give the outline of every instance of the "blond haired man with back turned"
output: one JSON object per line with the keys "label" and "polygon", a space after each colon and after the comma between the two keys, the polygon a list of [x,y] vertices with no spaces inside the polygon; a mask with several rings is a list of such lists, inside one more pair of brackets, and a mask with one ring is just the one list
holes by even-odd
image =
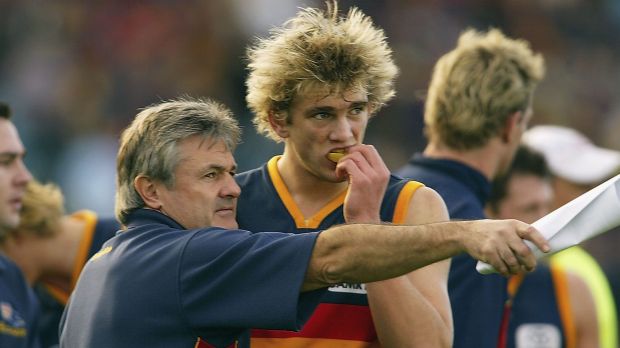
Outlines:
{"label": "blond haired man with back turned", "polygon": [[[469,30],[462,33],[455,48],[441,57],[435,65],[426,100],[424,118],[429,143],[422,154],[416,154],[397,174],[423,182],[438,192],[445,200],[451,219],[479,219],[485,217],[484,207],[490,191],[490,182],[508,168],[532,115],[532,102],[534,90],[544,73],[543,58],[531,50],[526,41],[508,38],[496,28],[485,32]],[[452,260],[448,284],[454,322],[454,348],[503,347],[506,341],[508,313],[508,307],[504,308],[508,295],[506,278],[499,275],[479,275],[475,269],[475,260],[466,256],[459,256]]]}

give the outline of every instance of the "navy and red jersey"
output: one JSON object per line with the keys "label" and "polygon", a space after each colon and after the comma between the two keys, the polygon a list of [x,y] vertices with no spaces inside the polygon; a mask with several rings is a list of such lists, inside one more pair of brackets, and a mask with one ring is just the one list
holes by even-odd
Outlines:
{"label": "navy and red jersey", "polygon": [[[507,278],[496,274],[482,275],[476,271],[476,260],[465,253],[452,258],[448,282],[448,287],[454,322],[454,348],[464,348],[497,347],[504,309],[504,305],[508,297],[507,287],[508,283]],[[485,218],[484,208],[489,196],[491,187],[490,183],[482,173],[460,162],[444,159],[433,159],[417,154],[404,166],[395,173],[422,182],[439,193],[445,201],[451,219],[465,220]]]}
{"label": "navy and red jersey", "polygon": [[[300,332],[292,332],[272,330],[252,330],[252,347],[288,347],[297,346],[330,347],[344,346],[349,347],[366,347],[378,341],[368,303],[365,284],[339,284],[329,288],[321,300],[321,304]],[[343,206],[346,190],[327,204],[313,217],[305,218],[296,204],[278,172],[276,163],[281,156],[276,156],[266,164],[256,169],[239,174],[235,177],[242,190],[237,209],[237,220],[241,228],[253,231],[272,230],[300,234],[326,229],[331,226],[344,223]],[[391,176],[382,204],[380,214],[382,221],[400,223],[404,221],[411,197],[422,184]]]}
{"label": "navy and red jersey", "polygon": [[88,259],[101,249],[101,246],[109,239],[113,237],[120,228],[120,223],[113,218],[98,218],[95,212],[87,210],[82,210],[72,214],[72,218],[84,222],[84,227],[73,269],[71,280],[69,288],[57,286],[55,284],[42,282],[35,285],[35,291],[41,306],[41,310],[39,324],[39,331],[42,347],[52,347],[58,344],[59,340],[58,333],[58,329],[61,317],[70,294],[73,289],[82,270]]}
{"label": "navy and red jersey", "polygon": [[307,268],[318,232],[300,236],[274,232],[256,233],[240,230],[228,230],[214,227],[188,230],[160,212],[148,209],[138,209],[129,215],[126,229],[104,244],[101,250],[89,260],[83,270],[61,321],[60,347],[120,348],[129,347],[227,347],[232,345],[252,327],[298,330],[315,308],[324,290],[300,293]]}
{"label": "navy and red jersey", "polygon": [[0,253],[0,347],[23,348],[35,348],[39,347],[39,342],[37,332],[37,323],[39,306],[35,295],[17,265]]}
{"label": "navy and red jersey", "polygon": [[506,348],[533,347],[556,348],[574,347],[576,343],[576,335],[573,316],[571,307],[565,270],[556,265],[541,264],[533,271],[525,275],[513,301]]}

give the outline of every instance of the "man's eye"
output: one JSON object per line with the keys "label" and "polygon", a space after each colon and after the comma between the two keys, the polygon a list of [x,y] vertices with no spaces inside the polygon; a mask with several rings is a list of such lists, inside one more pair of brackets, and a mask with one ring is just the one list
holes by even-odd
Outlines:
{"label": "man's eye", "polygon": [[321,120],[329,118],[331,116],[327,113],[318,113],[313,116],[316,119]]}
{"label": "man's eye", "polygon": [[216,172],[208,172],[210,173],[206,173],[204,176],[207,178],[214,178],[218,175],[217,174]]}
{"label": "man's eye", "polygon": [[7,167],[11,165],[14,162],[15,158],[16,157],[3,157],[1,158],[0,159],[0,166],[4,166]]}
{"label": "man's eye", "polygon": [[358,107],[354,108],[349,112],[354,115],[358,115],[362,113],[364,110],[364,108],[362,107]]}

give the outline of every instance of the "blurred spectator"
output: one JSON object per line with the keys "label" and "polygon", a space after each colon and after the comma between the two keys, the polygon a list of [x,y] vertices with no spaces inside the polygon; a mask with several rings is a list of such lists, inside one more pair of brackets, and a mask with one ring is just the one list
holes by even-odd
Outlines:
{"label": "blurred spectator", "polygon": [[[39,312],[38,302],[34,293],[28,284],[20,268],[0,251],[0,346],[15,348],[35,348],[39,347],[37,327]],[[11,119],[11,110],[7,104],[0,102],[0,243],[6,239],[12,229],[16,228],[20,221],[20,211],[27,184],[33,178],[23,162],[25,150],[17,130]]]}
{"label": "blurred spectator", "polygon": [[[587,137],[574,129],[559,126],[543,125],[534,127],[526,132],[523,137],[523,142],[544,155],[553,175],[552,182],[554,194],[553,209],[561,206],[615,175],[620,171],[620,152],[595,146]],[[599,261],[603,269],[602,271],[592,257],[579,248],[571,248],[553,257],[568,269],[579,273],[588,283],[594,294],[601,333],[603,340],[600,346],[609,347],[616,347],[618,326],[617,321],[617,310],[614,299],[619,296],[618,279],[620,264],[617,257],[617,247],[620,243],[620,239],[617,233],[606,233],[585,244],[585,248]],[[604,271],[608,274],[609,279],[613,281],[615,296],[612,292]]]}
{"label": "blurred spectator", "polygon": [[[540,264],[534,272],[510,277],[509,288],[514,297],[509,324],[507,347],[531,347],[543,337],[548,347],[595,347],[616,348],[616,344],[608,338],[613,334],[602,330],[614,330],[614,327],[601,326],[598,320],[593,294],[585,279],[575,272],[570,271],[563,263],[567,255],[577,255],[590,263],[581,267],[588,267],[590,272],[600,272],[599,266],[578,246],[552,256],[550,264]],[[504,174],[494,180],[486,210],[489,217],[500,219],[517,219],[531,224],[550,212],[553,196],[550,173],[543,155],[524,146],[520,146],[509,170]]]}
{"label": "blurred spectator", "polygon": [[59,343],[58,330],[61,317],[70,294],[87,260],[99,250],[104,242],[114,236],[120,225],[114,218],[99,218],[93,211],[81,210],[69,215],[65,215],[63,194],[58,187],[52,184],[44,185],[33,179],[28,185],[23,201],[20,224],[16,229],[12,229],[0,244],[0,249],[18,265],[31,286],[34,286],[41,305],[39,324],[39,334],[43,348],[56,347]]}

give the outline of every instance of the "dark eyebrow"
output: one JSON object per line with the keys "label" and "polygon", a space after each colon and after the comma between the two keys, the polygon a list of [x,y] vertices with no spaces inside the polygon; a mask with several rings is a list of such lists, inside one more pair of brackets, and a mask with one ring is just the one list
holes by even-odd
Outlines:
{"label": "dark eyebrow", "polygon": [[350,108],[363,107],[367,106],[370,103],[367,101],[360,101],[356,102],[352,102],[350,106]]}

